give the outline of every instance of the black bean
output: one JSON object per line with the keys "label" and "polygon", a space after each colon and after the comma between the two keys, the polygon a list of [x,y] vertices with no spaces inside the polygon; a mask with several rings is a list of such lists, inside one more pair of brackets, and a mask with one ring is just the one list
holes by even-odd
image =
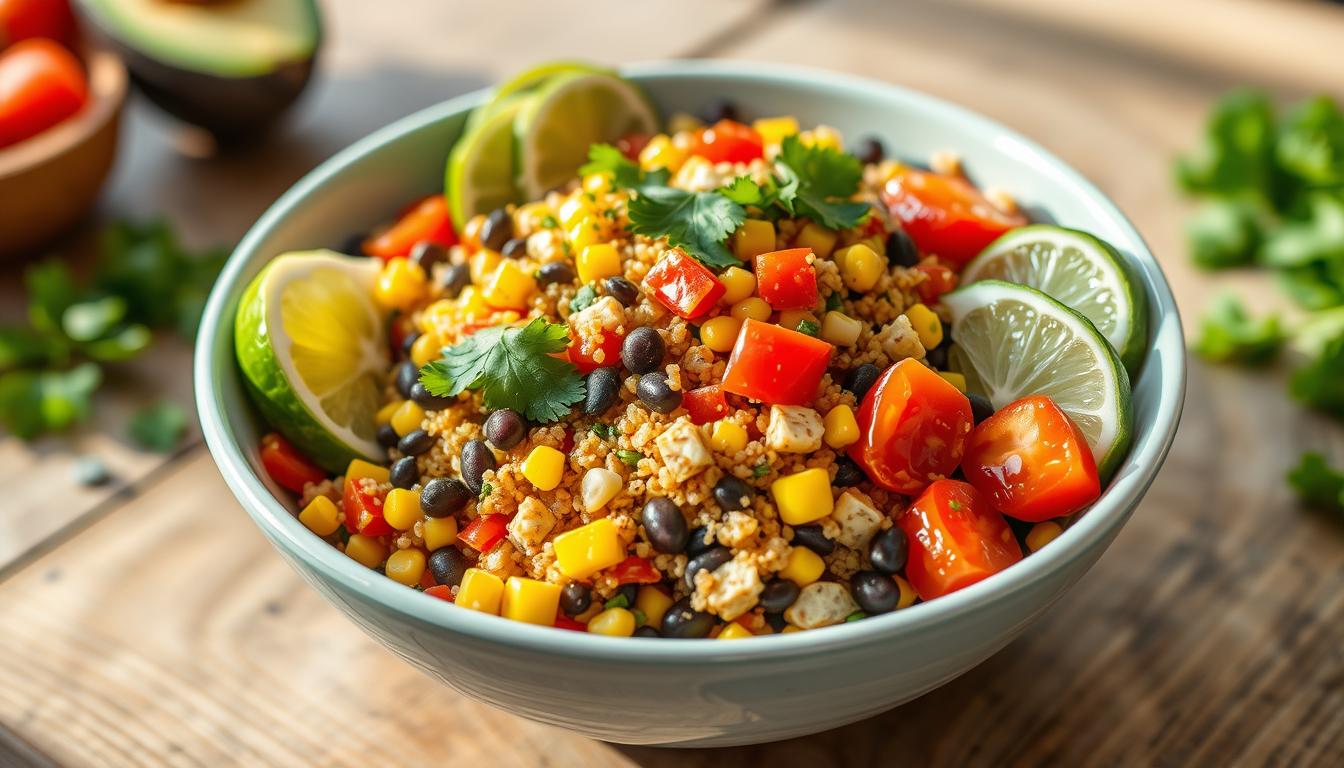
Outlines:
{"label": "black bean", "polygon": [[713,571],[733,559],[733,554],[729,548],[721,546],[714,546],[697,556],[689,560],[685,568],[685,581],[690,589],[695,590],[695,576],[701,570]]}
{"label": "black bean", "polygon": [[730,120],[737,121],[739,117],[739,109],[734,101],[722,99],[713,102],[707,106],[702,115],[703,121],[708,125],[712,125],[722,120]]}
{"label": "black bean", "polygon": [[410,489],[419,481],[419,472],[417,463],[415,458],[411,456],[406,456],[393,463],[389,471],[389,480],[395,488]]}
{"label": "black bean", "polygon": [[574,282],[576,276],[573,267],[566,261],[554,261],[543,265],[537,270],[536,280],[541,289],[551,284],[570,284]]}
{"label": "black bean", "polygon": [[690,533],[685,550],[688,557],[693,558],[703,553],[712,547],[716,545],[716,539],[712,537],[706,540],[706,528],[695,528]]}
{"label": "black bean", "polygon": [[396,446],[400,439],[400,437],[395,430],[388,424],[383,424],[378,427],[376,431],[376,438],[382,446],[390,448]]}
{"label": "black bean", "polygon": [[866,479],[862,470],[851,460],[847,458],[842,458],[837,460],[836,465],[837,469],[835,477],[832,481],[832,485],[839,487],[851,487],[856,485]]}
{"label": "black bean", "polygon": [[672,605],[664,615],[661,622],[660,631],[663,637],[679,639],[702,638],[708,636],[714,627],[715,621],[712,615],[691,609],[689,597],[685,597]]}
{"label": "black bean", "polygon": [[641,518],[647,538],[655,551],[670,554],[682,552],[686,547],[690,536],[690,532],[685,518],[678,506],[668,498],[658,497],[649,500],[642,509]]}
{"label": "black bean", "polygon": [[885,156],[885,150],[881,141],[875,137],[869,136],[860,141],[858,148],[855,154],[864,164],[873,164],[881,162]]}
{"label": "black bean", "polygon": [[869,558],[872,568],[878,572],[889,575],[893,575],[901,571],[906,565],[908,546],[908,540],[903,530],[897,527],[893,527],[875,534],[869,546]]}
{"label": "black bean", "polygon": [[363,255],[363,243],[368,237],[368,233],[357,233],[350,236],[343,242],[340,252],[348,255],[357,256]]}
{"label": "black bean", "polygon": [[465,572],[471,565],[465,555],[454,546],[446,546],[434,551],[428,558],[428,566],[437,584],[441,585],[454,586],[460,585]]}
{"label": "black bean", "polygon": [[606,367],[595,369],[588,374],[586,382],[586,394],[582,409],[584,414],[590,416],[599,416],[618,402],[621,383],[621,379],[615,368]]}
{"label": "black bean", "polygon": [[461,480],[454,478],[439,478],[430,479],[422,488],[420,500],[422,512],[429,517],[440,518],[447,517],[461,511],[474,496]]}
{"label": "black bean", "polygon": [[979,424],[994,414],[995,410],[991,402],[985,397],[977,393],[971,393],[967,395],[971,405],[975,425]]}
{"label": "black bean", "polygon": [[794,527],[794,537],[791,544],[805,547],[820,555],[825,556],[831,554],[836,546],[834,540],[824,536],[822,528],[819,524],[808,524]]}
{"label": "black bean", "polygon": [[656,330],[646,327],[641,327],[635,329],[626,336],[622,344],[621,353],[622,361],[628,370],[637,374],[647,374],[657,369],[662,363],[666,350],[666,345]]}
{"label": "black bean", "polygon": [[951,343],[950,337],[946,337],[939,345],[932,349],[926,350],[926,362],[936,370],[942,371],[947,370],[948,364],[948,353]]}
{"label": "black bean", "polygon": [[634,608],[640,585],[636,583],[622,584],[617,588],[616,593],[612,599],[624,597],[627,608]]}
{"label": "black bean", "polygon": [[754,490],[742,480],[734,476],[728,475],[720,479],[713,488],[713,496],[721,508],[728,511],[745,509],[749,507],[755,494]]}
{"label": "black bean", "polygon": [[400,357],[405,358],[409,357],[415,343],[420,338],[421,334],[415,331],[406,334],[399,349]]}
{"label": "black bean", "polygon": [[788,624],[782,613],[767,613],[764,614],[764,619],[768,626],[772,629],[774,633],[781,633]]}
{"label": "black bean", "polygon": [[418,265],[428,274],[436,264],[448,261],[448,253],[442,246],[431,241],[420,241],[413,246],[410,253],[410,261]]}
{"label": "black bean", "polygon": [[403,361],[397,365],[394,373],[395,387],[397,391],[402,397],[407,398],[411,397],[411,389],[414,384],[418,383],[419,379],[419,369],[412,361]]}
{"label": "black bean", "polygon": [[514,259],[518,259],[527,255],[527,243],[526,239],[520,238],[513,238],[505,242],[501,252],[504,257]]}
{"label": "black bean", "polygon": [[483,440],[470,440],[463,446],[460,456],[461,472],[464,483],[473,494],[479,494],[483,486],[483,474],[488,470],[494,470],[497,466],[493,452]]}
{"label": "black bean", "polygon": [[682,392],[671,390],[665,373],[660,371],[647,373],[640,377],[636,390],[639,398],[649,409],[659,413],[670,413],[681,405],[682,397]]}
{"label": "black bean", "polygon": [[506,210],[499,207],[488,214],[480,231],[480,242],[484,247],[497,252],[501,251],[505,244],[513,235],[512,219]]}
{"label": "black bean", "polygon": [[418,456],[430,450],[436,439],[423,429],[415,429],[403,436],[398,443],[398,450],[408,456]]}
{"label": "black bean", "polygon": [[603,282],[606,292],[625,307],[631,307],[638,302],[640,294],[639,288],[632,282],[624,277],[616,276],[606,278]]}
{"label": "black bean", "polygon": [[850,369],[846,374],[843,384],[843,388],[854,394],[857,401],[861,402],[867,392],[876,382],[880,374],[880,370],[873,363],[864,363]]}
{"label": "black bean", "polygon": [[466,264],[451,264],[444,270],[442,284],[445,296],[451,299],[457,298],[463,289],[470,284],[470,270]]}
{"label": "black bean", "polygon": [[800,587],[793,581],[786,578],[778,578],[772,580],[765,585],[759,596],[759,603],[767,613],[780,613],[794,603],[800,593]]}
{"label": "black bean", "polygon": [[522,416],[512,409],[505,408],[492,412],[485,421],[483,427],[486,438],[497,448],[504,450],[508,450],[516,446],[525,438],[527,431],[527,425]]}
{"label": "black bean", "polygon": [[578,582],[570,582],[563,587],[560,598],[560,608],[566,615],[571,617],[581,614],[591,606],[592,598],[592,591],[590,587]]}
{"label": "black bean", "polygon": [[889,612],[895,608],[900,598],[900,590],[896,583],[890,576],[873,571],[861,571],[851,576],[851,590],[855,600],[864,612],[871,615]]}
{"label": "black bean", "polygon": [[918,249],[911,237],[902,230],[898,229],[891,232],[888,236],[886,244],[887,258],[891,264],[907,267],[914,267],[920,260]]}
{"label": "black bean", "polygon": [[636,629],[633,635],[634,637],[649,638],[649,637],[656,638],[661,636],[658,630],[651,625],[645,625],[640,626]]}
{"label": "black bean", "polygon": [[409,396],[416,404],[427,410],[442,410],[447,408],[455,402],[455,398],[433,395],[424,384],[417,381],[411,388]]}

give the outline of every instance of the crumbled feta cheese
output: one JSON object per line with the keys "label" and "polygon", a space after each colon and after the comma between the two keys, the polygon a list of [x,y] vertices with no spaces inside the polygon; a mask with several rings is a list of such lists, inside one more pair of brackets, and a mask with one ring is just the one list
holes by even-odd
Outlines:
{"label": "crumbled feta cheese", "polygon": [[493,574],[503,579],[513,575],[519,575],[523,572],[515,558],[517,551],[510,541],[505,540],[489,552],[482,555],[477,562],[477,567]]}
{"label": "crumbled feta cheese", "polygon": [[882,515],[863,494],[848,488],[836,501],[832,517],[838,524],[840,529],[836,539],[839,543],[849,548],[859,550],[864,548],[881,527]]}
{"label": "crumbled feta cheese", "polygon": [[736,510],[728,512],[718,527],[716,533],[719,543],[729,547],[741,547],[748,543],[757,533],[759,525],[756,519],[748,513]]}
{"label": "crumbled feta cheese", "polygon": [[874,338],[880,346],[883,352],[893,363],[908,358],[924,358],[925,350],[917,333],[906,316],[902,314],[886,325],[881,328]]}
{"label": "crumbled feta cheese", "polygon": [[804,629],[812,629],[840,623],[859,608],[845,585],[833,582],[817,582],[804,587],[795,601],[783,614],[789,623]]}
{"label": "crumbled feta cheese", "polygon": [[752,555],[746,552],[739,552],[733,559],[722,565],[709,574],[710,578],[697,578],[697,587],[702,589],[708,609],[725,620],[730,621],[746,613],[754,607],[763,588],[757,569],[752,561]]}
{"label": "crumbled feta cheese", "polygon": [[823,421],[816,411],[808,407],[772,405],[770,409],[770,416],[766,434],[766,441],[769,448],[781,452],[804,453],[812,452],[820,449],[824,431]]}
{"label": "crumbled feta cheese", "polygon": [[536,498],[529,496],[520,503],[517,512],[508,524],[508,540],[518,549],[530,555],[540,551],[542,545],[547,536],[554,527],[556,522],[555,516],[545,504]]}
{"label": "crumbled feta cheese", "polygon": [[622,306],[613,296],[603,296],[586,308],[572,315],[569,319],[570,325],[580,334],[584,336],[591,336],[601,331],[618,331],[622,328],[624,321],[624,314]]}
{"label": "crumbled feta cheese", "polygon": [[700,430],[688,421],[680,420],[657,437],[655,441],[660,452],[665,466],[678,482],[684,481],[704,470],[713,463],[712,456],[704,444]]}

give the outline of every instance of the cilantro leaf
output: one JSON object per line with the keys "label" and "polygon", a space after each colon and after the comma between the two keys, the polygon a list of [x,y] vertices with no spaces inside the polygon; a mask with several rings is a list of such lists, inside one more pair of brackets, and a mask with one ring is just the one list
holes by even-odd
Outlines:
{"label": "cilantro leaf", "polygon": [[1308,184],[1317,185],[1338,185],[1344,182],[1344,113],[1328,96],[1319,96],[1304,103],[1291,112],[1280,130],[1275,151],[1276,160],[1284,170]]}
{"label": "cilantro leaf", "polygon": [[94,363],[86,362],[67,370],[15,370],[0,375],[0,424],[20,439],[31,439],[45,432],[61,430],[89,416],[92,393],[102,381],[101,369]]}
{"label": "cilantro leaf", "polygon": [[598,297],[595,284],[589,283],[580,287],[576,293],[575,297],[571,300],[569,305],[571,312],[579,312],[595,303]]}
{"label": "cilantro leaf", "polygon": [[655,238],[666,237],[672,246],[679,247],[708,266],[719,268],[741,264],[725,246],[724,242],[746,219],[745,209],[739,204],[716,192],[692,192],[669,187],[646,186],[640,188],[628,207],[632,232]]}
{"label": "cilantro leaf", "polygon": [[763,207],[769,204],[770,200],[764,187],[752,180],[750,176],[744,175],[736,178],[731,182],[718,190],[718,192],[739,205]]}
{"label": "cilantro leaf", "polygon": [[786,180],[796,191],[796,197],[790,201],[797,212],[830,229],[847,229],[856,226],[869,211],[868,203],[848,201],[855,193],[862,178],[862,164],[857,158],[829,147],[807,146],[795,135],[783,139],[777,162],[792,172],[792,178]]}
{"label": "cilantro leaf", "polygon": [[1331,468],[1320,453],[1306,452],[1301,457],[1298,464],[1287,474],[1287,481],[1305,504],[1323,509],[1339,511],[1344,508],[1344,474]]}
{"label": "cilantro leaf", "polygon": [[536,318],[524,327],[495,326],[478,331],[452,347],[445,349],[443,358],[430,364],[421,370],[420,380],[431,393],[440,396],[454,396],[468,389],[481,389],[486,407],[493,409],[510,408],[537,422],[553,422],[569,414],[571,406],[584,398],[585,390],[584,381],[572,363],[550,356],[564,351],[569,344],[568,327]]}
{"label": "cilantro leaf", "polygon": [[163,220],[144,223],[120,222],[103,231],[100,247],[100,258],[94,284],[102,292],[123,297],[127,301],[128,319],[153,327],[174,327],[186,338],[194,337],[205,298],[227,256],[221,248],[191,254],[180,245],[170,227]]}
{"label": "cilantro leaf", "polygon": [[1252,206],[1235,201],[1213,200],[1201,207],[1186,223],[1186,236],[1192,259],[1198,266],[1208,269],[1216,269],[1248,265],[1254,260],[1261,237],[1260,228],[1255,210]]}
{"label": "cilantro leaf", "polygon": [[1261,252],[1261,261],[1268,266],[1284,268],[1300,266],[1315,262],[1344,262],[1344,200],[1329,194],[1317,192],[1308,194],[1301,207],[1305,213],[1300,220],[1286,222],[1267,236]]}
{"label": "cilantro leaf", "polygon": [[1257,320],[1250,318],[1241,304],[1233,295],[1223,295],[1218,297],[1202,319],[1200,335],[1194,346],[1194,351],[1211,362],[1230,363],[1252,366],[1268,364],[1276,358],[1285,338],[1277,315],[1269,315]]}
{"label": "cilantro leaf", "polygon": [[1304,404],[1322,411],[1336,418],[1344,419],[1344,336],[1337,336],[1324,344],[1317,358],[1297,369],[1290,378],[1289,391],[1292,396]]}
{"label": "cilantro leaf", "polygon": [[186,431],[187,417],[183,409],[172,401],[165,401],[142,408],[133,415],[128,425],[128,435],[133,442],[144,448],[164,453],[173,451],[181,441]]}
{"label": "cilantro leaf", "polygon": [[1177,182],[1189,193],[1219,194],[1231,196],[1243,194],[1255,198],[1265,198],[1273,183],[1275,130],[1273,108],[1267,96],[1257,91],[1243,89],[1229,92],[1216,105],[1207,125],[1204,146],[1198,153],[1179,158],[1176,165]]}
{"label": "cilantro leaf", "polygon": [[579,175],[584,176],[592,174],[608,173],[612,175],[613,184],[620,188],[633,189],[644,185],[665,186],[670,175],[666,169],[661,168],[646,172],[641,170],[638,164],[626,157],[620,150],[609,144],[592,144],[589,149],[589,161],[579,169]]}

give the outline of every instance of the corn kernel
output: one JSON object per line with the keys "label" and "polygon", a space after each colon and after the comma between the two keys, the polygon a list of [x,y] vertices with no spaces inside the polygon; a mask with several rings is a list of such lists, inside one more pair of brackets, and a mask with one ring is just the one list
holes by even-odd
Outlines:
{"label": "corn kernel", "polygon": [[328,536],[337,530],[343,519],[342,514],[331,499],[325,496],[317,496],[309,503],[299,515],[298,519],[310,530],[319,536]]}
{"label": "corn kernel", "polygon": [[719,301],[726,306],[732,306],[752,296],[756,288],[756,280],[754,274],[743,268],[734,266],[727,269],[719,275],[719,280],[726,290]]}
{"label": "corn kernel", "polygon": [[424,270],[418,265],[404,258],[397,257],[387,262],[380,272],[375,288],[375,298],[382,307],[389,309],[407,310],[426,298],[428,293],[428,278]]}
{"label": "corn kernel", "polygon": [[802,631],[799,627],[789,624],[784,627],[780,632],[780,634],[796,633]]}
{"label": "corn kernel", "polygon": [[750,297],[733,305],[730,309],[730,315],[740,320],[753,319],[763,322],[768,320],[772,311],[768,303],[758,297]]}
{"label": "corn kernel", "polygon": [[484,285],[489,276],[499,265],[503,260],[502,255],[495,251],[487,249],[482,249],[469,258],[468,265],[471,282],[476,285]]}
{"label": "corn kernel", "polygon": [[399,436],[403,436],[419,428],[425,416],[424,410],[412,400],[406,400],[402,404],[392,416],[389,422]]}
{"label": "corn kernel", "polygon": [[430,331],[419,336],[412,344],[410,356],[417,367],[422,367],[440,358],[442,354],[442,343],[437,334]]}
{"label": "corn kernel", "polygon": [[456,519],[450,516],[441,518],[425,518],[422,524],[422,536],[426,548],[432,551],[454,544],[457,540],[458,526]]}
{"label": "corn kernel", "polygon": [[388,577],[406,586],[414,586],[420,583],[426,564],[426,554],[418,548],[399,549],[388,557],[385,567],[385,572]]}
{"label": "corn kernel", "polygon": [[839,234],[814,222],[809,222],[795,235],[794,247],[810,247],[818,258],[829,258],[833,253]]}
{"label": "corn kernel", "polygon": [[353,459],[347,467],[344,477],[347,484],[356,480],[368,478],[380,483],[388,482],[390,477],[390,470],[385,466],[371,463],[361,459]]}
{"label": "corn kernel", "polygon": [[380,425],[389,423],[392,416],[404,401],[400,400],[395,400],[379,408],[375,415],[375,423]]}
{"label": "corn kernel", "polygon": [[422,517],[422,513],[420,509],[420,494],[412,490],[400,488],[393,488],[388,494],[384,502],[383,512],[385,521],[393,528],[400,531],[410,530]]}
{"label": "corn kernel", "polygon": [[561,205],[558,212],[558,222],[567,229],[573,226],[591,212],[585,200],[579,194],[574,194]]}
{"label": "corn kernel", "polygon": [[386,549],[383,544],[376,539],[359,534],[352,534],[346,544],[345,553],[351,558],[368,568],[374,568],[382,562],[386,556]]}
{"label": "corn kernel", "polygon": [[560,483],[565,465],[565,454],[553,447],[542,445],[534,448],[525,459],[522,466],[522,473],[537,489],[544,491],[554,490]]}
{"label": "corn kernel", "polygon": [[713,351],[726,353],[732,351],[742,326],[743,321],[735,317],[720,315],[707,320],[700,328],[700,336],[702,343]]}
{"label": "corn kernel", "polygon": [[755,120],[752,125],[767,146],[780,144],[788,136],[798,134],[800,129],[797,119],[791,116],[780,116],[782,117],[763,118]]}
{"label": "corn kernel", "polygon": [[943,331],[941,321],[935,313],[922,303],[918,303],[905,310],[905,316],[917,333],[925,349],[932,349],[938,346],[943,340]]}
{"label": "corn kernel", "polygon": [[819,334],[822,339],[837,346],[846,347],[853,346],[857,341],[864,325],[858,320],[850,317],[838,311],[833,310],[828,312],[823,316],[820,326]]}
{"label": "corn kernel", "polygon": [[584,579],[598,571],[621,562],[625,557],[625,548],[620,539],[615,525],[609,518],[602,518],[559,535],[553,541],[556,563],[562,573],[573,579]]}
{"label": "corn kernel", "polygon": [[659,168],[665,168],[674,174],[686,160],[686,152],[674,144],[669,136],[665,134],[660,134],[653,137],[640,152],[639,159],[640,167],[644,170],[653,170]]}
{"label": "corn kernel", "polygon": [[570,227],[567,233],[567,238],[575,250],[580,250],[601,241],[601,227],[599,222],[593,215],[586,215],[578,220],[575,224]]}
{"label": "corn kernel", "polygon": [[749,261],[759,255],[770,252],[775,250],[775,229],[773,223],[764,220],[752,219],[747,219],[735,232],[732,243],[734,254],[743,261]]}
{"label": "corn kernel", "polygon": [[896,608],[899,609],[908,608],[916,602],[918,596],[908,581],[901,576],[897,575],[895,577],[899,590],[899,596]]}
{"label": "corn kernel", "polygon": [[824,428],[824,440],[827,445],[835,449],[839,449],[857,442],[859,438],[859,428],[852,408],[845,404],[840,404],[833,407],[826,415],[823,420]]}
{"label": "corn kernel", "polygon": [[492,307],[508,309],[526,309],[528,300],[537,287],[534,278],[522,269],[517,261],[510,259],[502,262],[489,277],[482,292],[482,297]]}
{"label": "corn kernel", "polygon": [[834,504],[829,476],[825,469],[817,467],[804,470],[775,480],[771,485],[771,492],[781,519],[787,524],[793,526],[800,525],[817,520],[830,514]]}
{"label": "corn kernel", "polygon": [[588,632],[615,637],[628,637],[632,636],[636,627],[636,620],[632,612],[624,608],[614,607],[601,611],[588,622]]}
{"label": "corn kernel", "polygon": [[1036,552],[1051,542],[1063,532],[1063,528],[1056,522],[1051,520],[1035,524],[1026,537],[1026,543],[1030,552]]}
{"label": "corn kernel", "polygon": [[885,239],[877,235],[873,235],[858,241],[861,243],[869,246],[876,253],[885,259],[887,256]]}
{"label": "corn kernel", "polygon": [[458,304],[464,316],[469,317],[480,317],[490,314],[492,310],[483,297],[479,288],[468,284],[461,292],[458,298]]}
{"label": "corn kernel", "polygon": [[603,194],[611,189],[612,174],[606,172],[590,174],[582,178],[582,188],[584,192],[594,195]]}
{"label": "corn kernel", "polygon": [[755,636],[751,632],[736,621],[730,621],[724,627],[717,636],[716,639],[725,640],[742,639]]}
{"label": "corn kernel", "polygon": [[805,146],[828,148],[839,151],[843,151],[843,140],[840,132],[831,126],[823,125],[818,125],[811,130],[800,134],[800,140]]}
{"label": "corn kernel", "polygon": [[729,455],[733,455],[745,449],[748,442],[749,436],[746,430],[736,422],[725,420],[721,420],[716,422],[711,434],[710,443],[713,450]]}
{"label": "corn kernel", "polygon": [[645,615],[645,624],[655,627],[659,626],[665,613],[674,604],[672,598],[656,587],[649,585],[643,585],[638,590],[635,603],[635,608]]}
{"label": "corn kernel", "polygon": [[620,257],[615,247],[608,243],[600,243],[585,247],[580,252],[576,260],[576,266],[580,282],[585,284],[597,281],[607,277],[622,275]]}
{"label": "corn kernel", "polygon": [[841,276],[846,287],[853,291],[869,291],[876,285],[885,267],[884,260],[866,244],[860,243],[845,249],[840,265]]}
{"label": "corn kernel", "polygon": [[806,309],[794,309],[780,312],[779,325],[790,330],[798,330],[798,326],[805,321],[815,324],[818,322],[814,314]]}
{"label": "corn kernel", "polygon": [[495,615],[499,614],[505,584],[498,576],[478,568],[467,568],[464,574],[454,602],[458,606]]}
{"label": "corn kernel", "polygon": [[790,579],[800,586],[806,586],[818,580],[824,571],[826,566],[824,560],[812,550],[802,546],[792,546],[789,551],[789,557],[785,567],[778,572],[778,577]]}
{"label": "corn kernel", "polygon": [[938,375],[953,385],[957,389],[964,394],[967,392],[967,383],[964,375],[960,373],[948,371],[939,371]]}
{"label": "corn kernel", "polygon": [[512,576],[505,583],[502,601],[501,615],[512,620],[551,627],[555,623],[561,591],[559,585],[527,578]]}

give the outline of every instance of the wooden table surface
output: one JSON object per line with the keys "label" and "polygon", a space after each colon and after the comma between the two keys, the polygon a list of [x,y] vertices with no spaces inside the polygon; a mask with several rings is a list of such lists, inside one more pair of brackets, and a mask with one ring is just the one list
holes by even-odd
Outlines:
{"label": "wooden table surface", "polygon": [[[920,700],[864,722],[792,742],[727,750],[679,752],[603,744],[498,712],[433,683],[367,638],[285,566],[235,504],[194,431],[174,456],[140,453],[122,439],[129,411],[163,396],[190,406],[190,349],[167,337],[147,357],[115,372],[87,429],[28,445],[0,435],[0,476],[8,492],[0,508],[0,765],[369,765],[374,764],[615,765],[1339,765],[1344,764],[1344,525],[1296,508],[1282,476],[1304,447],[1344,456],[1340,430],[1288,403],[1281,372],[1249,374],[1192,363],[1184,421],[1169,460],[1139,511],[1095,569],[1020,639],[980,667]],[[330,0],[323,74],[286,128],[271,142],[242,155],[200,160],[175,151],[173,126],[138,101],[128,111],[121,160],[98,217],[166,215],[195,244],[230,242],[297,176],[370,128],[548,57],[585,57],[611,63],[665,57],[712,56],[805,64],[861,74],[928,91],[984,112],[1038,140],[1091,177],[1134,219],[1164,264],[1189,326],[1213,291],[1231,287],[1258,307],[1283,303],[1263,276],[1196,274],[1183,255],[1179,226],[1187,210],[1168,179],[1169,158],[1194,143],[1209,105],[1228,86],[1257,84],[1286,99],[1344,85],[1344,8],[1289,0],[1072,0],[960,0],[896,3],[850,0],[619,2],[492,4],[399,0],[395,16],[383,4]],[[80,488],[69,478],[72,462],[83,453],[99,456],[116,476],[106,487]],[[17,270],[0,279],[0,315],[19,312]],[[93,221],[69,246],[78,255],[97,226]]]}

